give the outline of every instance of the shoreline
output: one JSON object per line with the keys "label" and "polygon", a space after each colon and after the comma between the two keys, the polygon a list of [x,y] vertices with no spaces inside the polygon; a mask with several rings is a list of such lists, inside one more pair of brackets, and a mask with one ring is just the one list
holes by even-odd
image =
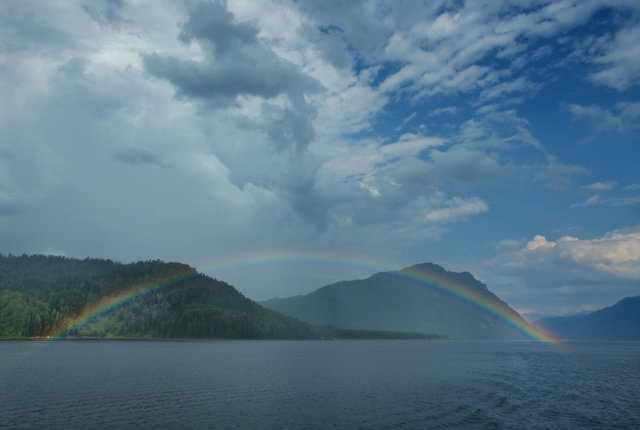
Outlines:
{"label": "shoreline", "polygon": [[149,337],[80,337],[58,338],[36,337],[0,337],[0,342],[5,341],[35,342],[58,341],[376,341],[380,340],[407,341],[438,341],[443,340],[447,341],[454,340],[466,340],[464,339],[454,339],[450,338],[440,339],[421,339],[417,338],[413,339],[384,338],[374,339],[340,338],[297,339],[270,339],[248,338],[171,338]]}

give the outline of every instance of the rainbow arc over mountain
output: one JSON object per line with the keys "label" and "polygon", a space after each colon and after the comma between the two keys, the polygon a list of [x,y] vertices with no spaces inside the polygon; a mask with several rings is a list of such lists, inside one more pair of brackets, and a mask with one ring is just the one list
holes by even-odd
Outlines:
{"label": "rainbow arc over mountain", "polygon": [[168,289],[180,283],[188,281],[202,275],[193,270],[189,270],[182,273],[174,274],[158,279],[158,278],[130,286],[122,290],[117,294],[105,297],[84,307],[78,314],[66,319],[60,324],[49,331],[45,336],[52,339],[63,339],[76,335],[79,331],[104,318],[114,314],[130,305],[140,301],[155,294]]}
{"label": "rainbow arc over mountain", "polygon": [[[216,275],[243,270],[274,266],[307,264],[312,265],[330,266],[353,270],[363,273],[391,272],[392,276],[420,284],[463,302],[504,323],[515,332],[531,340],[549,342],[557,339],[538,330],[499,300],[491,300],[487,295],[469,288],[456,280],[436,275],[428,271],[421,270],[417,266],[399,271],[395,271],[386,264],[368,260],[362,260],[325,255],[304,255],[285,253],[266,252],[250,255],[240,255],[236,257],[198,265],[201,272]],[[74,335],[84,328],[130,305],[181,283],[202,275],[194,270],[187,270],[179,273],[133,285],[112,296],[105,297],[85,307],[81,312],[54,328],[46,335],[50,338],[61,339]]]}

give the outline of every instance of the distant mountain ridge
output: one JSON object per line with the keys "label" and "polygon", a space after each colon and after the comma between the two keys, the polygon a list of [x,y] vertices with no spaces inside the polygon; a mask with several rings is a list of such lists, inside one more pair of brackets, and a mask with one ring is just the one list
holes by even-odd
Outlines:
{"label": "distant mountain ridge", "polygon": [[614,341],[640,340],[640,296],[624,298],[612,306],[586,314],[545,318],[535,321],[534,325],[547,332],[560,336],[566,340]]}
{"label": "distant mountain ridge", "polygon": [[[517,313],[468,272],[457,273],[447,271],[434,263],[422,263],[398,271],[377,273],[364,280],[342,281],[326,286],[306,295],[284,298],[276,298],[261,302],[263,306],[310,323],[350,329],[413,331],[445,334],[450,337],[470,339],[522,339],[526,337],[508,323],[484,311],[471,297],[480,297],[482,302],[496,308],[504,317],[534,332],[538,332]],[[456,285],[456,290],[449,293],[442,285]],[[419,281],[427,278],[432,283]]]}

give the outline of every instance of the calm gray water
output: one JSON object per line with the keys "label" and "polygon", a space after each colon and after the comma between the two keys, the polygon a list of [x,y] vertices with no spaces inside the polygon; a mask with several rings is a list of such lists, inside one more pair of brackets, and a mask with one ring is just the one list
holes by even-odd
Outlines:
{"label": "calm gray water", "polygon": [[84,428],[255,428],[259,429],[372,428],[461,428],[466,429],[521,428],[640,428],[640,343],[566,343],[561,350],[531,342],[402,341],[68,341],[64,342],[0,342],[0,427],[61,429]]}

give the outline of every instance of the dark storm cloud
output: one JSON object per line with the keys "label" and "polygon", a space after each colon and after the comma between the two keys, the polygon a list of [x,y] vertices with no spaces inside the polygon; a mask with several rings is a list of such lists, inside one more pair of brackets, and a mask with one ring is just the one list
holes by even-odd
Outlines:
{"label": "dark storm cloud", "polygon": [[88,65],[88,61],[86,59],[78,57],[72,58],[66,63],[58,67],[58,70],[64,74],[66,78],[71,80],[81,78],[84,74]]}
{"label": "dark storm cloud", "polygon": [[302,74],[295,65],[276,56],[273,52],[258,45],[253,45],[239,50],[234,50],[200,62],[179,60],[173,57],[164,57],[156,53],[143,56],[143,60],[146,71],[155,77],[168,80],[174,86],[177,98],[191,98],[204,102],[213,108],[223,108],[235,103],[240,95],[259,96],[269,100],[283,93],[293,97],[317,91],[320,87],[313,79]]}
{"label": "dark storm cloud", "polygon": [[73,45],[73,40],[66,32],[54,27],[47,23],[46,17],[41,16],[38,10],[19,0],[9,0],[0,2],[0,49],[9,53],[19,51],[32,50],[41,51],[45,48],[49,48],[53,46],[69,46]]}
{"label": "dark storm cloud", "polygon": [[[273,151],[280,154],[292,150],[287,172],[278,173],[283,176],[278,182],[277,190],[302,218],[322,229],[327,226],[327,207],[316,183],[316,167],[310,168],[304,157],[305,151],[316,135],[313,122],[317,115],[317,109],[305,100],[305,96],[322,90],[319,82],[307,75],[296,65],[278,55],[258,38],[259,30],[253,22],[236,23],[224,2],[198,2],[190,6],[188,20],[182,25],[179,39],[185,43],[198,42],[203,50],[204,61],[183,60],[154,53],[142,56],[145,69],[152,76],[169,81],[174,86],[176,98],[196,101],[203,110],[218,109],[236,105],[240,96],[255,96],[266,100],[262,105],[261,121],[252,125],[263,132]],[[266,102],[282,95],[286,96],[286,103]]]}
{"label": "dark storm cloud", "polygon": [[157,154],[149,150],[140,148],[130,147],[125,148],[120,148],[113,153],[113,159],[125,163],[133,165],[151,164],[163,167],[164,165],[161,157]]}
{"label": "dark storm cloud", "polygon": [[195,40],[202,42],[208,42],[212,44],[215,51],[218,55],[225,53],[231,48],[240,45],[248,45],[256,43],[256,37],[260,31],[254,23],[233,23],[234,15],[228,11],[226,4],[211,2],[201,2],[194,5],[190,12],[190,16],[188,22],[183,25],[179,38],[182,42],[189,43]]}
{"label": "dark storm cloud", "polygon": [[280,153],[292,147],[298,156],[304,151],[315,136],[313,121],[317,115],[316,109],[305,101],[305,95],[320,91],[320,85],[316,80],[304,74],[298,66],[278,56],[269,48],[260,43],[257,37],[259,30],[254,23],[234,23],[234,15],[226,10],[226,4],[214,2],[200,2],[193,5],[189,11],[189,18],[182,28],[179,39],[186,43],[198,41],[206,54],[204,61],[189,61],[160,55],[156,53],[142,56],[145,68],[150,75],[167,80],[173,85],[178,99],[190,99],[198,101],[200,106],[206,109],[217,109],[235,105],[239,96],[256,96],[268,100],[285,94],[290,104],[284,107],[264,102],[262,109],[262,129],[275,152]]}
{"label": "dark storm cloud", "polygon": [[[239,96],[256,96],[271,100],[280,95],[286,95],[292,106],[288,115],[302,122],[300,127],[308,128],[316,113],[304,100],[304,95],[320,91],[320,84],[314,79],[302,73],[299,67],[277,55],[257,39],[258,29],[253,23],[233,23],[234,15],[226,10],[226,4],[210,2],[198,2],[190,8],[188,21],[183,25],[179,38],[186,43],[197,41],[202,46],[205,56],[204,61],[187,61],[154,53],[142,56],[146,71],[152,76],[169,81],[174,87],[177,98],[198,100],[205,108],[223,108],[235,104]],[[308,133],[302,133],[299,140],[289,138],[289,145],[295,145],[298,151],[304,149],[309,142]],[[267,128],[270,136],[276,136],[275,125]],[[276,139],[275,146],[278,151],[285,141]],[[273,112],[267,108],[265,120],[269,120]],[[281,120],[282,115],[276,115],[277,119]]]}
{"label": "dark storm cloud", "polygon": [[298,109],[294,110],[267,103],[262,104],[262,115],[265,122],[265,132],[273,147],[276,152],[281,152],[294,145],[299,151],[307,147],[315,136],[315,130],[312,121],[317,116],[317,111],[313,106],[299,102],[297,105]]}
{"label": "dark storm cloud", "polygon": [[115,112],[135,102],[136,98],[135,76],[131,70],[124,71],[117,76],[117,82],[123,86],[114,86],[114,79],[94,71],[88,71],[91,65],[90,61],[82,57],[73,57],[65,63],[57,67],[57,73],[51,76],[50,81],[52,96],[49,101],[51,108],[57,110],[64,109],[77,114],[103,120],[108,118]]}
{"label": "dark storm cloud", "polygon": [[123,0],[113,0],[95,1],[95,0],[90,4],[83,5],[82,8],[89,17],[102,26],[120,27],[118,26],[125,21],[121,14],[122,9],[127,5]]}
{"label": "dark storm cloud", "polygon": [[291,206],[301,218],[313,225],[320,231],[325,230],[329,223],[329,208],[331,205],[326,200],[326,194],[321,191],[318,187],[317,176],[319,166],[310,161],[290,165],[288,170],[279,181],[279,191]]}
{"label": "dark storm cloud", "polygon": [[366,224],[373,218],[378,217],[380,212],[386,210],[386,205],[372,205],[372,199],[367,189],[352,181],[345,182],[326,177],[320,178],[320,165],[308,157],[289,164],[287,171],[283,173],[279,181],[277,192],[282,196],[301,218],[315,227],[319,231],[325,231],[329,225],[338,223],[342,220],[348,220],[355,223]]}
{"label": "dark storm cloud", "polygon": [[65,174],[62,160],[52,149],[51,145],[44,136],[34,134],[30,131],[24,131],[18,127],[12,128],[4,124],[0,138],[0,216],[20,213],[35,206],[42,201],[47,194],[57,188]]}

